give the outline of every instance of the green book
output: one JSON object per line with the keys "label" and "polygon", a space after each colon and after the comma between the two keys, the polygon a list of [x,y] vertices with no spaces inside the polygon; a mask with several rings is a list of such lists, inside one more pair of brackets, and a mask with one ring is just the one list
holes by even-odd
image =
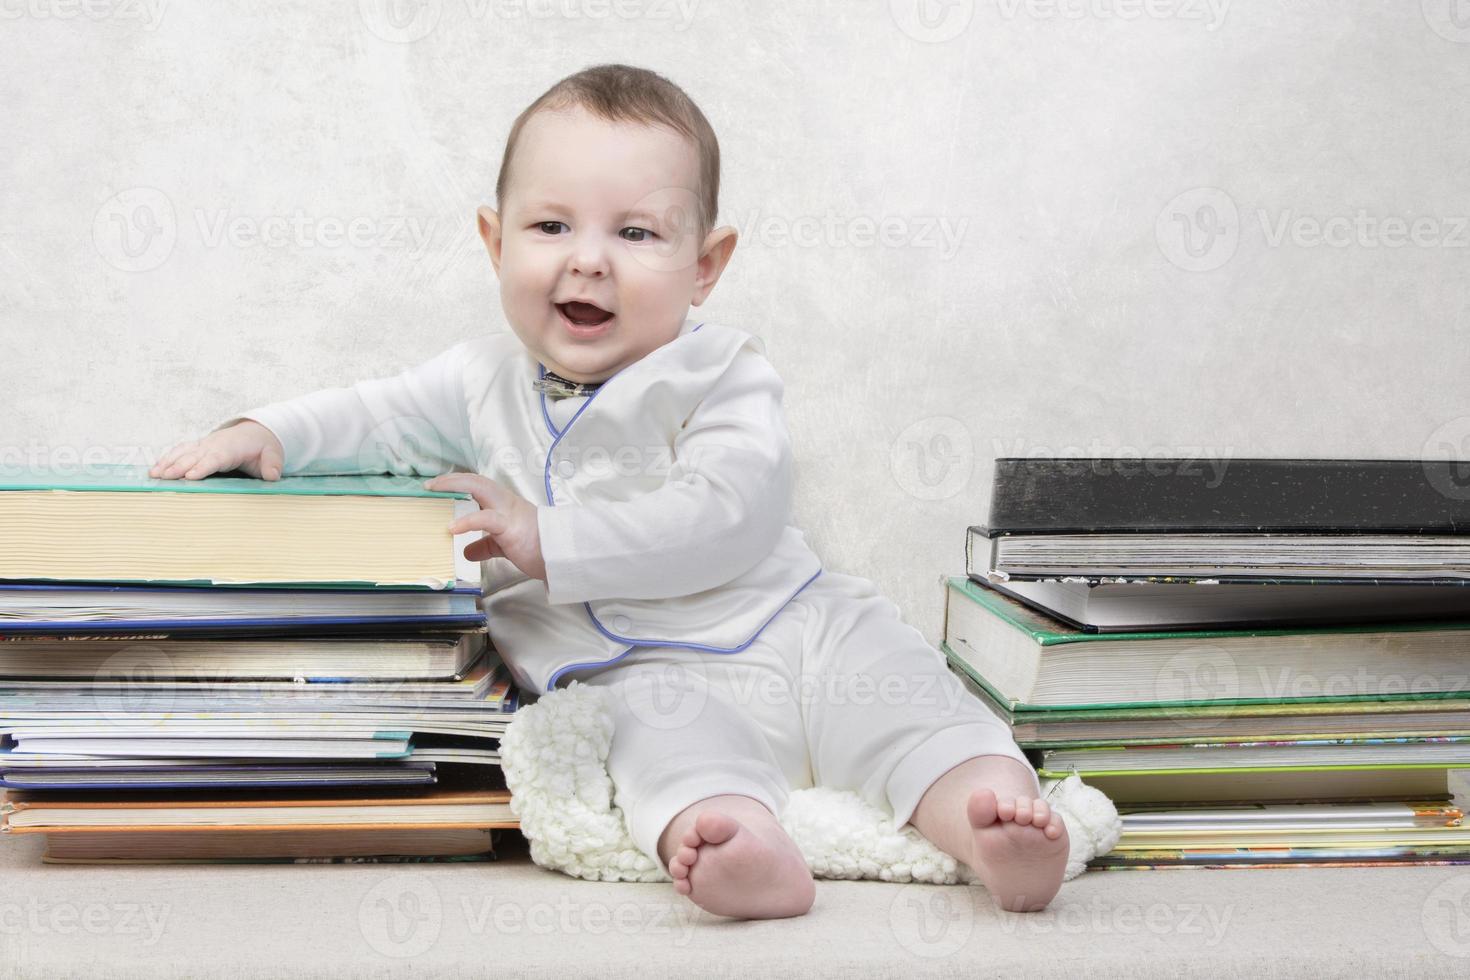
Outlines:
{"label": "green book", "polygon": [[1050,775],[1075,772],[1083,776],[1139,773],[1174,774],[1178,773],[1353,770],[1399,768],[1454,769],[1470,767],[1470,736],[1438,737],[1299,740],[1272,742],[1192,743],[1051,749],[1042,752],[1040,769]]}
{"label": "green book", "polygon": [[[1100,791],[1116,804],[1161,804],[1246,802],[1414,801],[1451,799],[1448,767],[1389,767],[1301,769],[1293,768],[1193,771],[1189,770],[1140,772],[1078,772],[1086,783]],[[1075,771],[1041,768],[1038,773],[1046,778],[1063,778]]]}
{"label": "green book", "polygon": [[1470,697],[1470,663],[1463,653],[1470,641],[1470,622],[1425,622],[1265,630],[1211,630],[1091,634],[1049,618],[1015,600],[962,576],[947,579],[943,651],[955,668],[990,694],[1004,713],[1144,708],[1182,710],[1233,705],[1460,699]]}
{"label": "green book", "polygon": [[447,528],[457,516],[479,510],[468,494],[426,491],[428,477],[385,475],[298,476],[272,481],[217,475],[197,481],[151,479],[145,466],[87,466],[79,474],[39,469],[0,471],[0,581],[236,586],[453,588],[458,580],[478,581],[478,565],[463,558],[461,547],[480,535],[471,531],[456,541]]}
{"label": "green book", "polygon": [[1035,749],[1203,742],[1416,736],[1470,735],[1470,701],[1458,698],[1296,703],[1238,703],[1185,706],[1147,706],[1134,708],[1009,710],[990,692],[951,661],[951,667],[972,694],[1010,725],[1015,742],[1024,749]]}

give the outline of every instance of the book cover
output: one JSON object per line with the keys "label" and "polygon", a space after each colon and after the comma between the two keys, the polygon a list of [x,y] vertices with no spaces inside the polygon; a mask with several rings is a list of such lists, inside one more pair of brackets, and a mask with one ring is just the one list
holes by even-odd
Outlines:
{"label": "book cover", "polygon": [[1174,533],[1269,533],[1470,535],[1470,463],[1455,460],[1223,459],[1212,462],[1185,459],[997,458],[989,517],[981,533],[995,535],[1163,532]]}
{"label": "book cover", "polygon": [[246,476],[233,477],[218,473],[200,480],[162,480],[148,477],[148,466],[115,464],[89,464],[78,471],[33,467],[0,467],[0,491],[42,491],[108,493],[164,492],[171,493],[285,496],[354,496],[471,499],[468,493],[429,491],[423,485],[432,477],[383,474],[285,476],[273,482]]}
{"label": "book cover", "polygon": [[[1404,623],[1265,630],[1216,630],[1091,633],[1065,625],[965,577],[948,578],[942,650],[952,667],[980,688],[1016,721],[1017,712],[1152,708],[1180,709],[1195,706],[1262,703],[1289,704],[1407,701],[1417,703],[1443,699],[1466,700],[1459,644],[1466,623]],[[1374,650],[1391,648],[1398,656],[1397,670],[1413,670],[1417,685],[1386,684],[1380,689],[1357,689],[1343,684],[1328,690],[1312,672],[1323,668],[1325,655],[1336,652],[1338,668],[1355,662],[1326,643],[1339,636],[1363,638],[1350,653],[1359,660]],[[1230,684],[1203,685],[1201,677],[1214,677],[1220,665],[1228,665]],[[1400,638],[1433,637],[1433,644],[1405,644]],[[1130,675],[1147,678],[1152,687],[1131,686]],[[1087,691],[1078,690],[1078,683],[1090,675],[1093,679]],[[1096,673],[1103,662],[1111,663],[1106,676]],[[1429,682],[1448,663],[1450,672]],[[1264,682],[1256,668],[1268,672]]]}
{"label": "book cover", "polygon": [[479,509],[469,494],[426,491],[424,478],[392,475],[286,477],[276,482],[216,475],[199,481],[153,480],[143,467],[90,467],[78,474],[31,470],[0,475],[0,580],[192,585],[259,585],[339,588],[345,585],[410,586],[438,590],[454,588],[459,580],[480,580],[480,566],[463,558],[463,548],[481,536],[477,531],[451,536],[447,527],[454,518]]}

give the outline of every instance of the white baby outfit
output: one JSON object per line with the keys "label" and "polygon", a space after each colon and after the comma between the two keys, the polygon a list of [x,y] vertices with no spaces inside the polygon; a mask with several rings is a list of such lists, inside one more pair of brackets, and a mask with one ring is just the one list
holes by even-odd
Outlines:
{"label": "white baby outfit", "polygon": [[634,842],[657,863],[657,839],[673,815],[701,798],[732,793],[755,797],[779,815],[789,790],[817,785],[854,791],[904,824],[932,781],[967,758],[998,754],[1025,762],[1006,725],[962,688],[939,654],[867,580],[825,571],[790,520],[793,479],[790,440],[781,406],[783,387],[758,338],[737,329],[690,320],[675,339],[610,377],[590,396],[551,398],[533,388],[545,371],[511,333],[468,340],[395,377],[324,390],[241,414],[270,428],[284,445],[286,475],[383,472],[426,477],[453,470],[480,472],[536,504],[547,581],[530,579],[503,557],[481,563],[490,638],[523,689],[546,692],[575,678],[608,689],[616,728],[607,763]]}

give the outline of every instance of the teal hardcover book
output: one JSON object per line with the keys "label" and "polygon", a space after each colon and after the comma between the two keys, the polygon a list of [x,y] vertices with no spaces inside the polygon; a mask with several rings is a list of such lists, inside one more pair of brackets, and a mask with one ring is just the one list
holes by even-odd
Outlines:
{"label": "teal hardcover book", "polygon": [[118,464],[89,464],[66,470],[39,468],[0,467],[0,491],[149,492],[318,496],[329,495],[409,497],[467,499],[469,494],[429,491],[423,486],[431,477],[378,474],[316,476],[286,476],[276,481],[215,475],[199,480],[161,480],[148,477],[148,467]]}
{"label": "teal hardcover book", "polygon": [[213,476],[197,481],[151,479],[145,466],[85,466],[66,471],[36,468],[0,470],[0,581],[83,582],[166,585],[277,586],[328,588],[391,586],[452,589],[458,580],[479,580],[478,566],[462,557],[462,549],[479,533],[451,536],[447,526],[458,516],[479,509],[467,494],[435,492],[423,488],[429,477],[381,474],[286,477],[274,482],[235,476]]}

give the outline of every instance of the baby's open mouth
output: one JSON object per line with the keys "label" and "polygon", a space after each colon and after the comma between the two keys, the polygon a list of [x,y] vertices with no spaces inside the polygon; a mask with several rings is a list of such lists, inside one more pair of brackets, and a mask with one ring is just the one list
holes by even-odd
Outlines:
{"label": "baby's open mouth", "polygon": [[570,302],[566,303],[555,304],[560,312],[571,322],[579,326],[595,326],[603,323],[612,318],[614,314],[592,304],[581,302]]}

